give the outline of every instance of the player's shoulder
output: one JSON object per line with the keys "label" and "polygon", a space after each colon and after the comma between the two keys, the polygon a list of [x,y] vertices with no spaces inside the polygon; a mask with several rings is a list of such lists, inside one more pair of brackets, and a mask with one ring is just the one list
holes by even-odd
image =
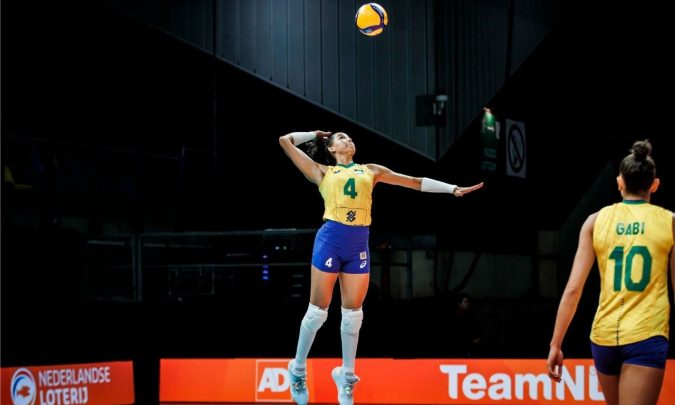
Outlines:
{"label": "player's shoulder", "polygon": [[621,202],[617,202],[605,206],[601,208],[593,214],[590,215],[595,215],[595,217],[602,216],[607,214],[615,210],[620,208],[623,204]]}
{"label": "player's shoulder", "polygon": [[375,175],[382,174],[380,173],[386,172],[391,170],[381,164],[371,163],[367,163],[362,165]]}
{"label": "player's shoulder", "polygon": [[675,217],[675,212],[672,211],[664,207],[650,203],[649,205],[655,210],[662,213],[662,214],[667,215],[673,217]]}
{"label": "player's shoulder", "polygon": [[604,208],[600,210],[590,214],[586,219],[584,222],[583,227],[588,227],[593,228],[595,224],[597,219],[602,213]]}

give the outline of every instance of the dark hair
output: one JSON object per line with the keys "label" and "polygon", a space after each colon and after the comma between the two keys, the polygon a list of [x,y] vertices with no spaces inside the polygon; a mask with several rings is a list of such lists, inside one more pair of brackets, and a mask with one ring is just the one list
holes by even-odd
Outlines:
{"label": "dark hair", "polygon": [[641,141],[636,141],[631,148],[631,153],[624,158],[620,164],[619,170],[625,184],[627,192],[633,194],[640,194],[648,191],[652,185],[656,175],[656,168],[655,163],[651,156],[652,146],[648,139]]}
{"label": "dark hair", "polygon": [[470,302],[472,301],[472,297],[469,293],[465,292],[461,292],[456,295],[455,300],[456,304],[460,304],[466,298]]}
{"label": "dark hair", "polygon": [[328,150],[328,149],[333,143],[335,134],[333,132],[329,137],[323,138],[318,138],[314,140],[310,141],[306,143],[306,153],[315,161],[322,164],[332,165],[336,165],[337,162]]}

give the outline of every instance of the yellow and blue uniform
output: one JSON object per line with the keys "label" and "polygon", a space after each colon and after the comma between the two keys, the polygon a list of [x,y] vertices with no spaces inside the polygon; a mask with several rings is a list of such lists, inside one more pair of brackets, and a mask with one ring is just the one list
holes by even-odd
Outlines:
{"label": "yellow and blue uniform", "polygon": [[367,273],[370,268],[370,258],[368,244],[369,226],[372,220],[371,216],[372,194],[374,183],[374,176],[371,170],[365,165],[352,163],[348,165],[329,166],[319,187],[325,206],[323,218],[325,222],[316,236],[312,258],[312,264],[320,270],[328,272]]}
{"label": "yellow and blue uniform", "polygon": [[[601,289],[599,301],[590,337],[594,345],[594,354],[602,355],[600,346],[625,347],[650,340],[649,344],[664,342],[667,351],[667,340],[669,335],[668,266],[670,252],[673,247],[672,212],[641,200],[627,200],[601,209],[596,218],[593,231],[593,245],[600,273]],[[637,347],[628,347],[626,354],[635,351]],[[635,364],[649,365],[636,360]],[[659,351],[664,351],[661,343]],[[630,359],[624,359],[628,364]]]}
{"label": "yellow and blue uniform", "polygon": [[324,220],[332,220],[346,225],[367,226],[371,224],[371,214],[373,183],[374,175],[367,166],[353,163],[346,165],[329,166],[319,187],[320,192],[324,200],[325,211],[323,216]]}

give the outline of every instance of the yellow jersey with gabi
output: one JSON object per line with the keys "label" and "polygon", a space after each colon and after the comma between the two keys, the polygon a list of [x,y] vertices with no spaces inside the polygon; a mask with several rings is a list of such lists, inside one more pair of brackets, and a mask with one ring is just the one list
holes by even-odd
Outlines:
{"label": "yellow jersey with gabi", "polygon": [[670,211],[643,201],[626,200],[601,209],[596,218],[593,231],[593,245],[597,258],[601,282],[601,289],[599,303],[594,320],[590,337],[595,344],[608,346],[623,345],[637,342],[656,336],[663,336],[667,338],[669,334],[668,267],[670,251],[673,247],[673,217]]}
{"label": "yellow jersey with gabi", "polygon": [[372,172],[366,165],[361,165],[353,162],[348,165],[329,166],[318,188],[324,200],[325,209],[323,219],[335,221],[346,225],[359,226],[367,226],[371,224],[372,193],[374,182],[374,176]]}

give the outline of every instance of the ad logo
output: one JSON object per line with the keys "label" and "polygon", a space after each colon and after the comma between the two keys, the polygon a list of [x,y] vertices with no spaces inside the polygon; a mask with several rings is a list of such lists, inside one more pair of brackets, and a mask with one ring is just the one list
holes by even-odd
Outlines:
{"label": "ad logo", "polygon": [[256,381],[257,383],[255,396],[256,402],[291,402],[290,385],[290,378],[287,367],[288,365],[288,360],[256,360]]}
{"label": "ad logo", "polygon": [[11,396],[14,405],[33,405],[35,401],[37,391],[34,378],[31,372],[25,368],[19,368],[13,375],[11,382]]}

